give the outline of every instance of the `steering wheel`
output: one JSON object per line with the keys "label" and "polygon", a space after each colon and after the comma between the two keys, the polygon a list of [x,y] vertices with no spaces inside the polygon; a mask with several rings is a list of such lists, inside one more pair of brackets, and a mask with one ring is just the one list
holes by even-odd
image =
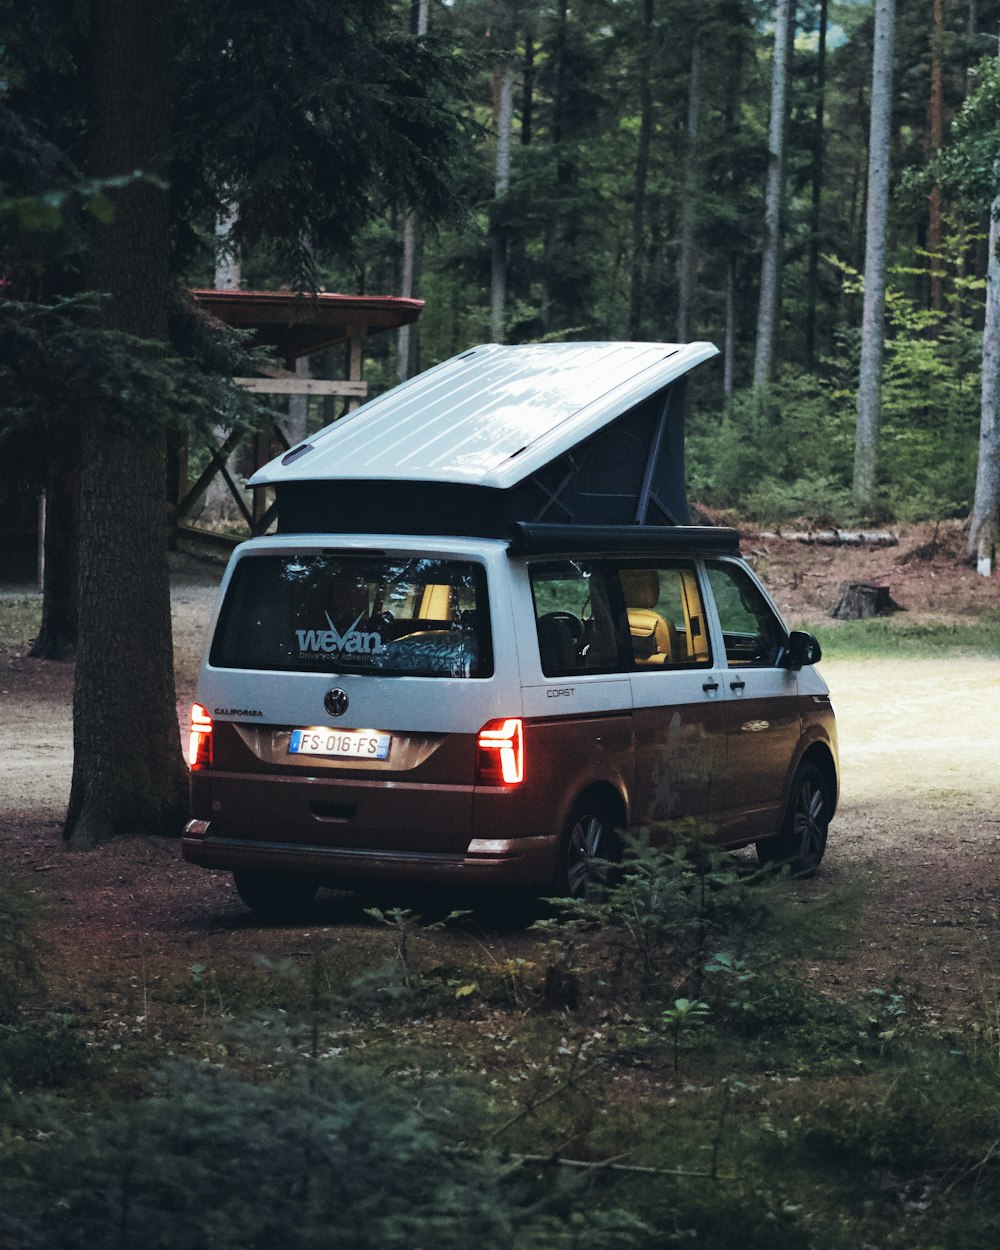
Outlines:
{"label": "steering wheel", "polygon": [[557,621],[566,626],[570,633],[575,646],[579,647],[584,638],[585,632],[585,626],[583,620],[571,612],[561,610],[547,613],[545,619]]}

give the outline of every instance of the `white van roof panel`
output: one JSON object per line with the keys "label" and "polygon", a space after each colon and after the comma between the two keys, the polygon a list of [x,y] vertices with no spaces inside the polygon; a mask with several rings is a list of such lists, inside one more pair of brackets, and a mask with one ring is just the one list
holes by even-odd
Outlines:
{"label": "white van roof panel", "polygon": [[719,351],[707,342],[684,344],[605,342],[601,343],[556,343],[516,346],[484,345],[444,362],[356,409],[307,440],[311,450],[302,450],[286,465],[279,456],[249,479],[252,486],[311,480],[350,479],[433,481],[501,488],[510,488]]}

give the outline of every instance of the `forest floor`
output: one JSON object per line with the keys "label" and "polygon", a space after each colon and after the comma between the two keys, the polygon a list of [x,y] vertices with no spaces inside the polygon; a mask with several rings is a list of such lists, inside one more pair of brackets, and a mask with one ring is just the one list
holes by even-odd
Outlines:
{"label": "forest floor", "polygon": [[[932,657],[833,658],[822,663],[839,714],[843,796],[823,867],[813,881],[787,884],[804,905],[843,896],[855,910],[849,932],[834,951],[806,960],[800,971],[817,987],[833,995],[867,989],[905,993],[912,1015],[957,1029],[973,1010],[997,1010],[1000,979],[995,958],[1000,922],[1000,656],[958,650]],[[133,838],[80,854],[65,853],[59,835],[70,779],[72,664],[29,660],[13,619],[29,619],[38,606],[28,593],[5,587],[0,607],[0,878],[18,884],[39,906],[49,989],[96,1045],[119,1046],[134,1033],[184,1051],[183,1027],[171,1018],[180,983],[221,1007],[255,967],[322,957],[342,971],[375,967],[398,948],[399,933],[364,913],[372,899],[324,892],[300,924],[262,925],[242,906],[227,875],[184,864],[176,840]],[[827,616],[845,579],[884,583],[905,613],[895,620],[962,626],[992,619],[1000,630],[1000,578],[980,579],[959,559],[961,536],[956,528],[914,527],[893,547],[823,547],[744,531],[743,545],[790,621],[836,628]],[[541,967],[545,938],[491,912],[475,936],[422,930],[409,955],[421,967],[449,966],[477,959],[494,967]],[[186,715],[220,569],[179,555],[172,564],[179,720]],[[421,913],[432,900],[395,899]]]}

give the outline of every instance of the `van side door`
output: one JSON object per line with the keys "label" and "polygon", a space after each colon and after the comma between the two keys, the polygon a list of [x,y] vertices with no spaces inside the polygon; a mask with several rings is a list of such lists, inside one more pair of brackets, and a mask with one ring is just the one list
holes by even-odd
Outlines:
{"label": "van side door", "polygon": [[718,787],[725,770],[727,742],[723,672],[716,661],[695,562],[660,556],[617,561],[618,581],[629,625],[631,652],[631,691],[636,746],[632,825],[655,827],[685,818],[710,819],[717,805]]}
{"label": "van side door", "polygon": [[717,615],[725,666],[722,679],[728,738],[727,764],[720,795],[720,813],[724,836],[752,838],[774,832],[780,822],[785,791],[801,735],[797,676],[783,663],[787,644],[787,630],[761,586],[743,564],[732,560],[714,560],[706,563],[707,579]]}

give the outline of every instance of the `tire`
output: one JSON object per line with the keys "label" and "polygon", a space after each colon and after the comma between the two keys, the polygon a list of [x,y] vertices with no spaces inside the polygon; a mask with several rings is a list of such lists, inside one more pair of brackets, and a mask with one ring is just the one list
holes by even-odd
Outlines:
{"label": "tire", "polygon": [[758,841],[755,845],[758,861],[762,865],[788,863],[794,874],[804,876],[814,874],[822,859],[826,848],[830,811],[830,802],[826,781],[816,765],[806,763],[799,766],[792,784],[787,808],[779,831],[776,836]]}
{"label": "tire", "polygon": [[286,875],[254,870],[238,870],[233,873],[236,889],[244,903],[260,918],[266,920],[287,920],[297,918],[308,906],[315,896],[319,883],[311,877]]}
{"label": "tire", "polygon": [[[590,799],[584,796],[571,810],[561,839],[559,861],[554,887],[557,896],[583,899],[601,893],[609,883],[608,863],[617,863],[621,857],[621,841],[614,828],[621,823],[611,804],[598,797]],[[592,863],[596,859],[607,862]]]}

